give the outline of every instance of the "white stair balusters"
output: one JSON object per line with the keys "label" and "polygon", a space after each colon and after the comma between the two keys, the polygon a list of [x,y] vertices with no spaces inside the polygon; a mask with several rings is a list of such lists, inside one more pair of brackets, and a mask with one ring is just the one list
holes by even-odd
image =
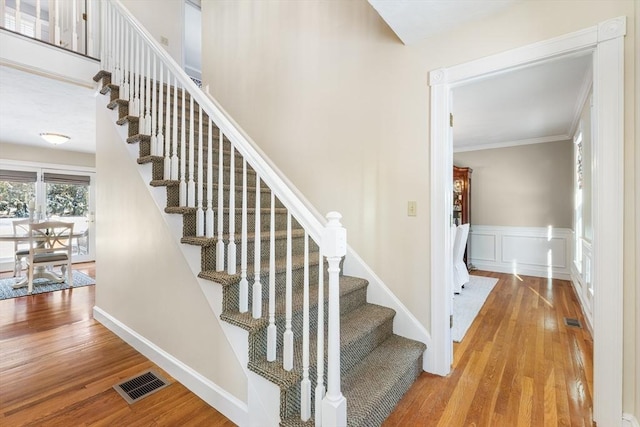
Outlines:
{"label": "white stair balusters", "polygon": [[172,134],[172,152],[170,170],[170,179],[176,181],[179,179],[179,161],[177,152],[178,142],[178,85],[177,76],[174,76],[173,101],[173,111]]}
{"label": "white stair balusters", "polygon": [[207,209],[205,215],[205,236],[208,238],[214,238],[214,222],[213,199],[213,164],[212,121],[209,116],[207,119],[208,124],[207,145]]}
{"label": "white stair balusters", "polygon": [[247,218],[248,201],[247,198],[247,166],[246,159],[243,158],[242,181],[242,201],[241,224],[241,260],[239,290],[240,297],[239,304],[239,311],[245,314],[248,310],[248,291],[247,268],[248,241]]}
{"label": "white stair balusters", "polygon": [[[39,40],[41,40],[42,36],[42,29],[41,8],[41,0],[37,0],[36,3],[36,9],[35,30],[35,38]],[[2,15],[1,16],[4,21],[4,10],[0,10],[2,11]]]}
{"label": "white stair balusters", "polygon": [[[60,17],[60,13],[59,0],[54,0],[54,13],[53,20],[54,22],[53,27],[53,31],[50,31],[50,33],[53,37],[52,43],[60,47],[61,36]],[[114,12],[109,7],[109,12],[111,12],[107,14],[107,29],[110,19],[110,14]],[[109,55],[107,51],[106,55],[107,65],[110,65]],[[110,47],[108,43],[106,47]],[[112,40],[111,38],[108,40]]]}
{"label": "white stair balusters", "polygon": [[218,175],[217,198],[218,222],[217,226],[218,230],[218,239],[216,245],[216,271],[224,271],[224,254],[225,250],[223,238],[224,202],[223,198],[224,190],[223,167],[223,143],[224,135],[221,129],[219,130]]}
{"label": "white stair balusters", "polygon": [[152,134],[151,127],[152,129],[151,116],[151,51],[150,46],[146,46],[146,72],[145,95],[145,107],[144,124],[144,128],[140,132],[141,134],[148,135]]}
{"label": "white stair balusters", "polygon": [[196,235],[200,237],[204,235],[205,226],[203,204],[203,189],[204,185],[203,166],[203,116],[201,106],[199,106],[198,138],[198,167],[197,172],[198,176],[197,195],[196,229]]}
{"label": "white stair balusters", "polygon": [[71,21],[72,25],[72,29],[71,33],[72,33],[71,47],[74,52],[78,52],[78,40],[77,23],[78,19],[77,6],[76,1],[72,1],[72,15]]}
{"label": "white stair balusters", "polygon": [[315,391],[315,427],[322,427],[322,402],[325,396],[324,375],[324,327],[325,323],[324,316],[324,259],[321,249],[319,252],[318,304],[317,325],[317,373],[316,377],[317,383]]}
{"label": "white stair balusters", "polygon": [[170,71],[167,67],[166,93],[165,100],[166,106],[165,110],[166,118],[165,116],[164,145],[164,172],[163,176],[164,180],[171,180],[171,135],[172,131],[170,111],[171,113],[171,76]]}
{"label": "white stair balusters", "polygon": [[135,39],[134,64],[134,89],[133,104],[132,108],[129,113],[133,116],[138,117],[140,114],[140,48],[141,42],[140,37],[136,35]]}
{"label": "white stair balusters", "polygon": [[261,239],[261,220],[260,215],[261,211],[260,196],[260,177],[256,171],[256,187],[255,218],[255,226],[254,257],[254,281],[252,291],[252,316],[256,319],[262,317],[262,286],[260,281],[261,259]]}
{"label": "white stair balusters", "polygon": [[289,372],[293,367],[293,337],[294,339],[292,328],[292,256],[291,215],[289,211],[287,211],[286,245],[286,261],[285,284],[286,288],[285,297],[285,331],[283,337],[283,368]]}
{"label": "white stair balusters", "polygon": [[268,307],[269,325],[267,329],[267,361],[275,361],[276,355],[277,327],[275,323],[275,196],[273,191],[271,191],[270,220],[269,262],[269,296]]}
{"label": "white stair balusters", "polygon": [[[156,145],[157,146],[156,151],[156,156],[167,156],[169,152],[163,151],[164,145],[163,122],[164,124],[164,86],[163,77],[164,75],[162,62],[160,62],[158,66],[159,66],[159,77],[160,75],[159,84],[157,98],[157,113],[156,124],[157,128]],[[167,101],[167,108],[169,104]],[[165,173],[165,180],[167,176]]]}
{"label": "white stair balusters", "polygon": [[155,55],[150,50],[150,58],[152,58],[153,65],[152,69],[153,69],[150,101],[150,136],[151,134],[150,145],[151,155],[156,156],[159,154],[157,139],[157,131],[158,95],[157,63]]}
{"label": "white stair balusters", "polygon": [[301,420],[307,422],[311,416],[311,383],[309,377],[309,303],[309,244],[308,235],[305,231],[304,236],[304,264],[303,287],[303,327],[302,336],[303,340],[302,349],[303,352],[302,365],[301,400]]}
{"label": "white stair balusters", "polygon": [[139,57],[140,68],[139,79],[140,77],[139,86],[139,111],[138,134],[143,135],[145,132],[145,105],[146,87],[145,78],[146,80],[145,71],[145,58],[146,46],[140,37],[139,41],[140,45],[140,59]]}
{"label": "white stair balusters", "polygon": [[187,188],[186,165],[185,163],[187,159],[186,154],[186,148],[187,144],[186,137],[186,98],[185,89],[183,85],[182,89],[181,106],[181,119],[180,138],[179,142],[180,146],[179,165],[179,206],[183,207],[187,205]]}
{"label": "white stair balusters", "polygon": [[130,83],[130,53],[129,55],[130,47],[130,43],[131,31],[129,25],[124,25],[123,43],[124,47],[123,52],[123,70],[121,78],[120,94],[120,98],[126,100],[130,100],[129,81]]}
{"label": "white stair balusters", "polygon": [[339,295],[339,283],[340,261],[346,253],[346,231],[342,226],[340,222],[341,215],[336,212],[330,212],[327,217],[328,222],[323,231],[321,247],[321,251],[328,261],[329,285],[328,330],[328,347],[327,392],[323,400],[322,409],[322,423],[326,426],[346,426],[347,401],[341,393],[340,382],[340,318]]}
{"label": "white stair balusters", "polygon": [[228,226],[229,234],[229,239],[227,257],[227,270],[228,274],[236,274],[236,254],[235,231],[235,218],[236,214],[235,203],[235,149],[232,143],[230,145],[231,153],[230,151],[229,196],[229,222]]}
{"label": "white stair balusters", "polygon": [[[187,206],[191,207],[195,207],[195,181],[194,177],[195,157],[195,133],[194,110],[194,102],[193,97],[190,97],[189,104],[190,109],[189,116],[189,153],[188,160],[185,158],[182,159],[183,163],[188,161],[188,173],[187,196]],[[184,88],[183,90],[183,98],[185,95]]]}

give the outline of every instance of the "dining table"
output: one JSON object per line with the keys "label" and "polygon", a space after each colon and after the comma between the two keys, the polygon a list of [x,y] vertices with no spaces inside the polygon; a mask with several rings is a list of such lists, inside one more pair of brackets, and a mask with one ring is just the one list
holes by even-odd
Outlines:
{"label": "dining table", "polygon": [[[49,270],[44,266],[37,266],[34,270],[34,279],[47,279],[52,282],[59,283],[64,282],[65,278],[65,274],[59,275]],[[30,240],[28,233],[13,233],[9,234],[0,234],[0,242],[26,242]],[[28,286],[28,275],[17,277],[15,284],[11,286],[15,289]],[[79,238],[84,236],[85,230],[77,231],[74,230],[71,236],[72,239]],[[35,241],[40,240],[39,238],[34,236]]]}

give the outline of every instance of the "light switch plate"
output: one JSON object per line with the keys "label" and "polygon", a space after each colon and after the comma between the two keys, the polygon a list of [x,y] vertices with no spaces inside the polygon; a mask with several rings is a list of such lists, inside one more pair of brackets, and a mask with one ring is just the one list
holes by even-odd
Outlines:
{"label": "light switch plate", "polygon": [[408,208],[407,212],[408,216],[417,216],[417,202],[415,201],[409,201],[408,204]]}

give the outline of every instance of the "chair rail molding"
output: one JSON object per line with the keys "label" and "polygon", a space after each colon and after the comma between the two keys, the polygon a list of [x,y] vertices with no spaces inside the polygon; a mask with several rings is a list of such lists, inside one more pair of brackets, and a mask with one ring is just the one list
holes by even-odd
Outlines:
{"label": "chair rail molding", "polygon": [[[593,52],[594,119],[597,124],[593,144],[593,188],[592,209],[594,221],[593,249],[594,317],[594,420],[600,425],[620,425],[622,410],[622,369],[610,370],[611,366],[621,367],[623,360],[622,322],[623,292],[622,270],[623,238],[623,198],[624,66],[624,37],[626,33],[626,17],[621,16],[582,30],[448,68],[430,71],[431,100],[430,161],[431,201],[431,281],[432,345],[428,351],[434,364],[432,372],[445,375],[450,372],[452,357],[448,313],[452,285],[449,271],[451,246],[448,223],[452,207],[450,202],[451,186],[452,140],[449,125],[449,113],[452,102],[451,89],[455,87],[489,75],[508,71],[579,52]],[[433,286],[434,282],[443,286]]]}

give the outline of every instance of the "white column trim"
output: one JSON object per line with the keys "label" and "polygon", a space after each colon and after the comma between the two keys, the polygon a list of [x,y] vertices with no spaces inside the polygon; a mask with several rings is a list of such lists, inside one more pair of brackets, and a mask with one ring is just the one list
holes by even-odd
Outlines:
{"label": "white column trim", "polygon": [[[452,161],[452,142],[448,129],[448,113],[452,102],[451,88],[488,75],[506,71],[562,56],[592,50],[594,58],[594,104],[597,127],[594,143],[594,195],[593,199],[594,227],[594,337],[594,419],[600,425],[620,425],[622,413],[622,291],[623,224],[622,220],[623,192],[624,71],[623,66],[626,16],[609,20],[583,30],[448,68],[432,71],[430,75],[431,95],[431,290],[431,319],[433,344],[429,352],[431,372],[445,376],[450,370],[449,359],[450,348],[444,337],[448,336],[449,321],[445,308],[449,302],[450,279],[446,257],[450,250],[450,244],[444,234],[451,207],[446,195],[451,193],[449,184],[451,172],[448,168]],[[611,371],[611,366],[621,367]]]}

